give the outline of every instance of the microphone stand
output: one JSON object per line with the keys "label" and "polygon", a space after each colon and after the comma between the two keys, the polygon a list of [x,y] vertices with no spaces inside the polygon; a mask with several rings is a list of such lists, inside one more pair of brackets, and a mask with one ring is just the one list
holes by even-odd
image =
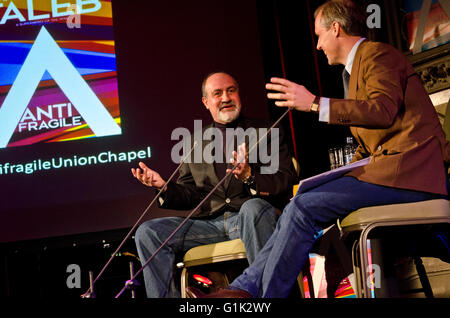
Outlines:
{"label": "microphone stand", "polygon": [[80,298],[95,298],[94,285],[97,281],[102,275],[107,268],[134,231],[152,206],[165,190],[167,187],[167,185],[173,178],[179,170],[187,157],[191,154],[193,150],[197,145],[197,141],[194,141],[194,143],[188,154],[181,160],[178,166],[151,202],[147,207],[134,225],[119,245],[115,251],[94,280],[92,280],[92,272],[90,272],[90,286],[86,293],[82,294]]}
{"label": "microphone stand", "polygon": [[[232,173],[237,167],[239,165],[235,165],[219,182],[197,206],[197,207],[192,210],[167,238],[161,245],[146,261],[142,266],[135,274],[131,279],[126,281],[123,288],[120,291],[114,298],[119,298],[123,293],[127,289],[133,289],[137,285],[136,278],[150,262],[158,253],[181,228],[199,209],[203,204],[214,192]],[[292,108],[290,106],[282,115],[268,130],[253,146],[248,152],[249,153],[254,150],[254,148],[258,146],[262,139],[266,137],[277,124],[290,112]]]}

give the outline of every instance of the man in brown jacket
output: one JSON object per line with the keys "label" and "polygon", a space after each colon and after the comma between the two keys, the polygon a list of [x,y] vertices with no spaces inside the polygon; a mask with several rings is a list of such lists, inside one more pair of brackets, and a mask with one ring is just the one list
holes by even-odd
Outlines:
{"label": "man in brown jacket", "polygon": [[[319,113],[319,120],[333,124],[348,125],[359,144],[354,160],[371,157],[367,165],[355,169],[348,174],[296,195],[286,207],[273,234],[250,267],[226,289],[209,297],[287,297],[307,258],[312,245],[323,229],[361,207],[421,201],[447,196],[446,177],[444,163],[449,157],[445,137],[432,104],[419,78],[401,52],[386,44],[370,42],[361,36],[366,19],[347,1],[330,1],[317,8],[315,15],[315,31],[318,38],[317,50],[324,50],[330,65],[345,64],[344,84],[346,99],[335,99],[315,96],[304,87],[285,79],[273,78],[266,88],[274,92],[268,93],[268,98],[277,100],[276,105],[282,107],[292,107],[300,111],[310,111]],[[195,289],[191,294],[197,296]]]}

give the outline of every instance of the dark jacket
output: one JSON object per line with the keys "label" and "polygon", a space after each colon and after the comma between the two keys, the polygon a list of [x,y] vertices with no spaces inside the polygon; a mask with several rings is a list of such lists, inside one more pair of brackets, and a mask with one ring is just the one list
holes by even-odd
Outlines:
{"label": "dark jacket", "polygon": [[[284,132],[279,127],[279,163],[277,171],[272,174],[262,174],[261,167],[269,167],[271,163],[261,164],[259,155],[262,147],[254,148],[258,153],[257,162],[250,161],[254,183],[250,186],[237,179],[233,175],[229,175],[226,179],[204,203],[195,216],[200,217],[206,217],[226,211],[238,211],[243,203],[251,198],[263,198],[280,210],[288,203],[291,196],[293,184],[297,182],[297,177],[289,150],[285,141]],[[221,180],[216,172],[219,165],[212,163],[206,163],[202,155],[202,163],[183,163],[180,169],[178,181],[169,183],[163,197],[164,201],[159,207],[170,209],[192,211]],[[257,128],[269,128],[271,124],[265,121],[249,119],[242,116],[230,125],[235,128],[241,127],[245,132],[249,128],[256,128],[259,140],[261,131]],[[204,140],[198,143],[202,145],[202,152],[212,141]],[[264,150],[271,149],[271,139],[270,135],[266,137],[267,145]],[[214,125],[210,125],[202,129],[202,136],[205,131]],[[232,168],[231,163],[227,167]],[[248,139],[246,145],[249,145]]]}

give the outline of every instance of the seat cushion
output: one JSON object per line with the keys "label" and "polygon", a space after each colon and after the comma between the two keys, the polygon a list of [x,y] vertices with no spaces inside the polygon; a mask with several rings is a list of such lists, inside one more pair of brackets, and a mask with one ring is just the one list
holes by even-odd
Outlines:
{"label": "seat cushion", "polygon": [[448,218],[450,222],[450,212],[449,201],[444,199],[437,199],[433,200],[429,200],[411,203],[395,204],[362,208],[350,214],[340,222],[340,226],[344,229],[351,226],[368,224],[377,221],[402,220],[425,218],[434,218],[438,219],[443,218]]}
{"label": "seat cushion", "polygon": [[199,246],[191,249],[185,254],[183,262],[184,262],[185,266],[193,266],[192,261],[197,265],[241,258],[246,258],[245,248],[243,242],[239,239],[234,240],[226,241],[218,243],[211,244]]}

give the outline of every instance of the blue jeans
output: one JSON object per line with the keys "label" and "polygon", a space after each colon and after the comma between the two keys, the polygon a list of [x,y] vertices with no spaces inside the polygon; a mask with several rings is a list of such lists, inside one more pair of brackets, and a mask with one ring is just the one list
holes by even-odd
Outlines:
{"label": "blue jeans", "polygon": [[229,287],[248,291],[254,297],[280,298],[288,296],[300,272],[303,267],[315,240],[323,229],[334,223],[339,218],[343,218],[353,211],[363,207],[390,204],[422,201],[442,197],[434,194],[391,188],[362,182],[352,177],[341,177],[296,196],[291,201],[285,208],[278,222],[274,232],[264,247],[251,265],[245,270],[243,274],[236,278]]}
{"label": "blue jeans", "polygon": [[[143,271],[147,297],[151,298],[168,297],[180,297],[180,293],[175,286],[173,278],[176,255],[180,255],[192,248],[201,245],[214,243],[241,238],[245,246],[248,261],[251,264],[257,254],[262,248],[275,229],[277,218],[275,210],[269,203],[264,200],[256,198],[247,201],[242,205],[239,212],[226,212],[215,218],[207,219],[189,219],[169,242],[155,257]],[[152,255],[183,220],[183,217],[165,217],[147,221],[140,225],[136,232],[135,239],[138,253],[142,264]]]}

